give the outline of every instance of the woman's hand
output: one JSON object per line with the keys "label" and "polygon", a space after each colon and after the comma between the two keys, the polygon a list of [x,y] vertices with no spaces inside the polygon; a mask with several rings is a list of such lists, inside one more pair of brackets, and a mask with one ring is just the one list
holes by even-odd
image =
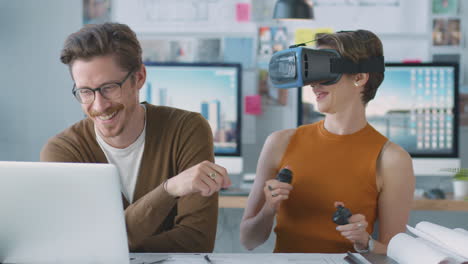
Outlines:
{"label": "woman's hand", "polygon": [[[349,224],[336,226],[336,228],[341,234],[343,236],[349,240],[354,244],[355,244],[358,249],[363,249],[363,250],[368,248],[369,237],[369,233],[366,231],[368,224],[364,215],[360,214],[353,214],[348,220]],[[341,204],[344,208],[344,202],[335,202],[335,207]]]}
{"label": "woman's hand", "polygon": [[264,191],[266,203],[266,206],[271,209],[275,214],[278,209],[281,201],[288,199],[290,191],[293,189],[292,185],[291,185],[287,183],[281,182],[275,179],[272,179],[265,182]]}

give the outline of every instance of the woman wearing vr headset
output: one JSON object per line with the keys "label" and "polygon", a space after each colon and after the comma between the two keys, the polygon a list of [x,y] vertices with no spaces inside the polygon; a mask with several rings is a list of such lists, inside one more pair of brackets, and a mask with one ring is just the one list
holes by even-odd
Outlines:
{"label": "woman wearing vr headset", "polygon": [[[274,252],[296,252],[343,253],[348,251],[367,252],[386,254],[388,242],[396,233],[405,232],[405,226],[408,220],[415,182],[411,158],[408,153],[399,146],[391,142],[367,123],[365,112],[367,103],[374,98],[376,92],[384,77],[383,52],[382,43],[376,35],[367,30],[357,30],[321,35],[316,41],[318,53],[333,50],[338,52],[340,59],[346,67],[338,77],[311,82],[311,88],[316,96],[318,110],[325,114],[325,119],[315,123],[272,133],[266,140],[258,162],[256,177],[241,224],[241,242],[247,249],[251,250],[264,243],[269,237],[276,216],[276,243]],[[331,220],[339,204],[351,210],[352,215],[348,219],[347,224],[338,225]],[[292,184],[281,182],[275,179],[276,173],[286,166],[293,172]],[[374,230],[374,223],[377,219],[379,239],[375,241],[370,235]],[[381,70],[371,70],[380,59]],[[309,58],[309,67],[315,67],[315,61]]]}

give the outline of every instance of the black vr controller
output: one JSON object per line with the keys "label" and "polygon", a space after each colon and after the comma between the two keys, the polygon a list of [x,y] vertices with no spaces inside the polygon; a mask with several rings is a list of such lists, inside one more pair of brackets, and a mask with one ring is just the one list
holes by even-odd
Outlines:
{"label": "black vr controller", "polygon": [[349,224],[349,220],[348,220],[352,215],[352,214],[349,209],[339,205],[337,208],[336,212],[333,215],[333,219],[332,217],[333,222],[339,225],[342,225]]}
{"label": "black vr controller", "polygon": [[287,168],[283,168],[277,175],[276,179],[281,182],[288,183],[289,185],[292,181],[292,171]]}

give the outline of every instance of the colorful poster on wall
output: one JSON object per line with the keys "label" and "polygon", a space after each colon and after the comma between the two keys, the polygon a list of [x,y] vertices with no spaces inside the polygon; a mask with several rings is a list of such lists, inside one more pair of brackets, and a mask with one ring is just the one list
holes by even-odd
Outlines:
{"label": "colorful poster on wall", "polygon": [[258,48],[259,46],[258,52],[259,60],[269,60],[272,54],[276,52],[288,48],[288,40],[287,31],[286,27],[259,27],[259,43]]}
{"label": "colorful poster on wall", "polygon": [[259,68],[258,75],[258,94],[262,96],[263,102],[268,105],[287,105],[287,90],[279,89],[273,87],[268,75],[268,66],[271,56],[276,52],[282,50],[287,49],[289,45],[287,31],[286,27],[260,27],[258,33],[258,57],[257,67]]}
{"label": "colorful poster on wall", "polygon": [[433,20],[433,28],[432,37],[434,46],[459,46],[461,40],[460,19],[456,18],[437,18]]}
{"label": "colorful poster on wall", "polygon": [[98,24],[110,21],[111,17],[111,0],[83,0],[83,24]]}
{"label": "colorful poster on wall", "polygon": [[458,0],[432,0],[432,13],[436,15],[457,15],[458,11]]}

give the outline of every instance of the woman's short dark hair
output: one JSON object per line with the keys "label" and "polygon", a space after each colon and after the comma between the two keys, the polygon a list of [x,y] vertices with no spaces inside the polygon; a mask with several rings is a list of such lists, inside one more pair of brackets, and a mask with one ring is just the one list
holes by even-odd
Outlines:
{"label": "woman's short dark hair", "polygon": [[[352,60],[357,63],[361,60],[376,56],[383,56],[383,47],[379,38],[372,32],[365,30],[358,30],[354,31],[344,31],[328,34],[321,34],[317,37],[316,42],[317,46],[321,46],[324,45],[333,47],[344,57]],[[369,73],[369,79],[365,85],[362,94],[362,100],[365,105],[374,98],[378,88],[384,79],[384,73]]]}

